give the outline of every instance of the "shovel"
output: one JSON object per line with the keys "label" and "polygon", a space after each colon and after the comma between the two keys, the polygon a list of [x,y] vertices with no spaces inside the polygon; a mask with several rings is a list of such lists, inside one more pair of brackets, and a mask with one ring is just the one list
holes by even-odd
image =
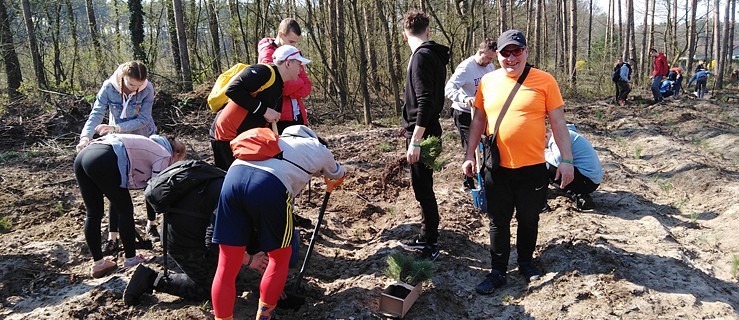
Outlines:
{"label": "shovel", "polygon": [[312,234],[302,266],[291,288],[285,290],[285,298],[278,300],[277,308],[297,310],[305,303],[305,296],[300,294],[303,276],[312,253],[318,232],[319,232],[330,195],[334,188],[342,183],[345,177],[343,177],[337,181],[332,183],[328,178],[324,178],[327,186],[314,230]]}
{"label": "shovel", "polygon": [[481,174],[481,161],[483,160],[480,155],[483,151],[483,145],[481,141],[475,151],[476,163],[478,185],[476,189],[471,190],[471,193],[474,206],[479,209],[483,212],[487,213],[486,199],[484,185],[483,180]]}

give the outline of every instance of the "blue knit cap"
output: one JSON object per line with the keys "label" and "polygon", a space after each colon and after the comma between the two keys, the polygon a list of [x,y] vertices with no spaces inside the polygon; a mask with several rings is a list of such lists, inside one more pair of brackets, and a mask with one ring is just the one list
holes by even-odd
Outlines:
{"label": "blue knit cap", "polygon": [[166,149],[170,154],[173,154],[173,149],[169,141],[166,137],[159,135],[155,134],[148,137],[150,138],[150,139],[156,142]]}

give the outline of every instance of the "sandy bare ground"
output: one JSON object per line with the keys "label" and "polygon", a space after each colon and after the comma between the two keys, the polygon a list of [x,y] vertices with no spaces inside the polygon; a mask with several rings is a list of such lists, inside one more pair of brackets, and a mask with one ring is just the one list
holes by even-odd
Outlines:
{"label": "sandy bare ground", "polygon": [[[568,103],[566,115],[596,147],[606,174],[603,184],[593,197],[598,209],[587,214],[573,210],[571,201],[552,189],[549,201],[552,210],[541,215],[539,240],[535,255],[546,276],[527,285],[518,275],[514,254],[509,270],[509,286],[490,296],[478,296],[473,290],[489,268],[487,217],[473,208],[469,195],[460,191],[461,146],[450,119],[444,120],[445,167],[435,175],[435,189],[442,215],[440,243],[443,255],[435,262],[435,274],[408,315],[409,319],[658,319],[738,319],[739,293],[736,270],[739,260],[739,140],[737,99],[727,96],[728,102],[686,99],[653,106],[643,104],[619,107],[602,102]],[[4,135],[0,163],[0,215],[9,219],[12,229],[0,234],[0,318],[198,319],[213,318],[210,303],[185,301],[159,292],[145,298],[139,307],[125,307],[121,296],[132,271],[120,272],[98,280],[88,276],[89,256],[82,233],[84,209],[72,172],[73,144],[70,135],[52,132],[53,140],[41,143],[21,143],[29,133],[37,134],[39,129],[28,124],[19,129],[16,117],[3,117],[0,127]],[[382,275],[388,254],[400,250],[395,241],[413,234],[418,228],[418,211],[405,170],[383,186],[383,169],[404,152],[397,128],[322,125],[315,129],[330,142],[337,158],[349,168],[350,177],[331,197],[323,229],[303,286],[309,302],[298,311],[280,311],[281,319],[377,319],[380,291],[393,280]],[[210,152],[206,134],[211,114],[178,110],[177,117],[191,129],[184,138],[193,147],[192,156],[207,158]],[[236,318],[254,318],[258,297],[258,274],[244,269],[239,279],[240,294],[236,303]],[[298,200],[298,213],[315,221],[323,192],[323,184],[315,178],[309,200],[307,191]],[[139,230],[143,229],[145,216],[141,192],[134,192]],[[50,111],[47,122],[62,123],[64,116]],[[149,265],[157,268],[163,260],[159,251],[148,251],[160,257]],[[303,230],[304,250],[311,227]],[[76,122],[67,131],[76,132]],[[176,126],[162,125],[165,131]]]}

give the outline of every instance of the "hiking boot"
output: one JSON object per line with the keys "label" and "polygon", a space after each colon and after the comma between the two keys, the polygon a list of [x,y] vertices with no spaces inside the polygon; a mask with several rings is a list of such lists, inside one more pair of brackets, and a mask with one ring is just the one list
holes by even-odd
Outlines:
{"label": "hiking boot", "polygon": [[529,282],[537,280],[541,277],[542,274],[540,270],[531,262],[526,262],[528,263],[523,263],[519,264],[519,272],[523,277],[526,282]]}
{"label": "hiking boot", "polygon": [[408,239],[402,240],[399,241],[400,246],[406,249],[422,250],[423,249],[428,245],[436,245],[436,243],[427,243],[426,238],[421,235],[416,235]]}
{"label": "hiking boot", "polygon": [[122,267],[126,269],[131,268],[140,264],[148,261],[148,258],[144,257],[143,254],[139,254],[135,256],[130,258],[126,258]]}
{"label": "hiking boot", "polygon": [[479,284],[475,287],[475,291],[479,294],[486,295],[491,294],[496,290],[494,289],[500,288],[507,284],[507,280],[504,274],[497,270],[492,270],[486,277],[484,281]]}
{"label": "hiking boot", "polygon": [[103,255],[112,255],[122,250],[121,244],[119,239],[114,239],[116,240],[104,240],[101,247]]}
{"label": "hiking boot", "polygon": [[141,296],[145,293],[151,294],[153,292],[154,282],[157,276],[157,272],[143,265],[138,265],[125,289],[123,295],[124,303],[128,306],[138,305],[140,302]]}
{"label": "hiking boot", "polygon": [[146,232],[149,238],[152,242],[159,242],[161,237],[156,225],[152,225],[147,228]]}
{"label": "hiking boot", "polygon": [[420,257],[422,259],[432,261],[432,262],[436,260],[440,254],[440,252],[437,245],[427,245],[421,250]]}
{"label": "hiking boot", "polygon": [[105,258],[96,264],[95,262],[91,268],[91,274],[93,278],[101,278],[113,272],[117,269],[117,263],[110,258]]}
{"label": "hiking boot", "polygon": [[623,100],[619,100],[619,105],[621,106],[625,106],[626,103],[625,100],[621,99]]}
{"label": "hiking boot", "polygon": [[577,210],[586,212],[588,211],[592,211],[595,207],[594,203],[590,195],[588,194],[580,194],[574,196],[575,205]]}

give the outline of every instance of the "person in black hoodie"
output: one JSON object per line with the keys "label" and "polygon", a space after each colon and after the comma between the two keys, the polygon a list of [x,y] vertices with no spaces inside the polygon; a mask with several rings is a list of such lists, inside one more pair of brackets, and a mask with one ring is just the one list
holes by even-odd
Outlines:
{"label": "person in black hoodie", "polygon": [[401,242],[401,246],[407,249],[421,250],[422,257],[431,260],[435,260],[439,253],[437,242],[438,238],[439,212],[433,188],[433,170],[420,162],[420,144],[422,139],[431,136],[441,137],[442,130],[439,119],[444,102],[444,89],[446,77],[446,66],[449,62],[449,48],[429,40],[429,18],[424,12],[414,9],[405,14],[403,35],[412,52],[407,72],[405,90],[405,105],[403,111],[402,124],[405,134],[407,149],[406,158],[411,167],[411,180],[416,200],[420,203],[421,211],[421,233]]}

